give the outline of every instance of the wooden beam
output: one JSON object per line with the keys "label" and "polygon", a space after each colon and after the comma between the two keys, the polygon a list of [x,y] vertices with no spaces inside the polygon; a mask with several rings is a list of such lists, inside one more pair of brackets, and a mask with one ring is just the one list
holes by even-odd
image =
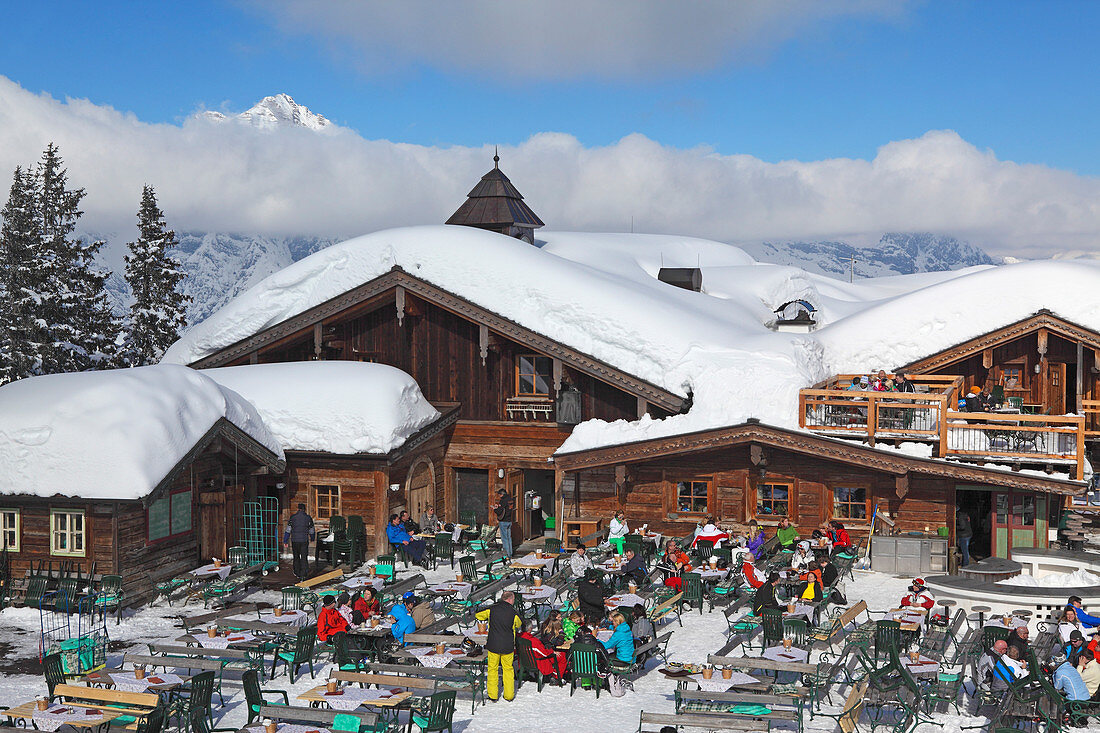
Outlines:
{"label": "wooden beam", "polygon": [[255,350],[249,353],[249,363],[253,365],[258,364],[259,355],[257,350]]}
{"label": "wooden beam", "polygon": [[558,358],[553,358],[552,363],[552,373],[555,392],[560,392],[562,387],[562,361]]}
{"label": "wooden beam", "polygon": [[637,416],[639,420],[648,413],[648,409],[649,403],[644,397],[638,396],[637,399]]}
{"label": "wooden beam", "polygon": [[313,325],[314,354],[316,359],[320,359],[321,357],[323,346],[323,326],[322,322],[318,322]]}
{"label": "wooden beam", "polygon": [[399,326],[403,324],[405,313],[405,289],[402,285],[395,288],[396,293],[395,304],[398,322]]}
{"label": "wooden beam", "polygon": [[486,364],[489,345],[489,331],[487,326],[483,324],[479,324],[479,339],[480,355],[483,367]]}
{"label": "wooden beam", "polygon": [[1040,328],[1037,333],[1037,343],[1038,345],[1037,350],[1040,355],[1046,355],[1048,348],[1048,331],[1044,328]]}
{"label": "wooden beam", "polygon": [[904,498],[907,494],[909,490],[909,473],[895,476],[895,492],[898,498]]}
{"label": "wooden beam", "polygon": [[985,348],[982,353],[982,365],[986,370],[990,369],[993,365],[993,348]]}
{"label": "wooden beam", "polygon": [[1081,414],[1083,407],[1083,401],[1085,393],[1084,351],[1083,345],[1078,341],[1076,351],[1077,351],[1076,372],[1076,401],[1075,412]]}

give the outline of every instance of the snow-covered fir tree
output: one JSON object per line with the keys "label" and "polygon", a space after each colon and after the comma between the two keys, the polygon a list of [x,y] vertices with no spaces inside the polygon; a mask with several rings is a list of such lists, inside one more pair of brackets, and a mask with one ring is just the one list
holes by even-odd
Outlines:
{"label": "snow-covered fir tree", "polygon": [[43,349],[50,340],[45,328],[45,279],[43,270],[37,264],[42,244],[41,227],[36,207],[36,180],[32,172],[16,167],[8,200],[0,215],[3,221],[0,227],[0,384],[41,373],[44,360]]}
{"label": "snow-covered fir tree", "polygon": [[88,242],[73,236],[81,213],[79,205],[85,194],[84,189],[68,189],[66,172],[56,144],[50,143],[44,152],[36,170],[37,185],[36,208],[41,222],[42,238],[41,256],[35,261],[45,276],[46,323],[52,342],[44,351],[43,373],[77,371],[108,366],[116,351],[119,323],[112,313],[105,289],[107,274],[95,267],[94,258],[103,241]]}
{"label": "snow-covered fir tree", "polygon": [[177,340],[186,325],[185,307],[191,299],[178,290],[184,275],[179,262],[168,253],[179,244],[174,232],[168,229],[153,188],[147,185],[143,189],[138,218],[139,237],[136,241],[128,243],[129,253],[125,258],[125,278],[132,292],[134,300],[125,323],[122,358],[133,367],[157,363],[167,347]]}

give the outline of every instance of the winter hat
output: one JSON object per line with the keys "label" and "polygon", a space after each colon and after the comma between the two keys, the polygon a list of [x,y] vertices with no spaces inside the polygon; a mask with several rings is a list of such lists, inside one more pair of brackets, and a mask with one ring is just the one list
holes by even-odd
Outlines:
{"label": "winter hat", "polygon": [[416,600],[416,594],[412,591],[407,591],[403,596],[403,600],[407,602]]}
{"label": "winter hat", "polygon": [[1082,640],[1083,642],[1084,637],[1081,631],[1076,629],[1071,632],[1069,637],[1071,641]]}
{"label": "winter hat", "polygon": [[810,550],[810,542],[805,540],[798,542],[798,547],[807,552]]}
{"label": "winter hat", "polygon": [[1051,655],[1051,661],[1054,666],[1059,666],[1067,661],[1067,657],[1065,653],[1060,651],[1056,651],[1055,653]]}
{"label": "winter hat", "polygon": [[924,586],[925,588],[925,583],[923,578],[914,578],[913,585],[923,588]]}

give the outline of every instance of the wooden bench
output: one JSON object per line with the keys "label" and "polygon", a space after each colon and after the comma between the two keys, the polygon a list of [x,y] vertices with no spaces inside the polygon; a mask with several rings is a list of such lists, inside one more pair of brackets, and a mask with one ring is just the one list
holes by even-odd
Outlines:
{"label": "wooden bench", "polygon": [[302,588],[308,590],[327,583],[342,579],[344,574],[342,569],[336,569],[317,576],[307,579],[297,583],[296,587]]}
{"label": "wooden bench", "polygon": [[713,655],[708,655],[708,663],[716,665],[730,666],[741,669],[753,669],[787,671],[801,674],[814,673],[817,668],[815,664],[803,662],[782,662],[764,658],[750,657],[728,657]]}
{"label": "wooden bench", "polygon": [[426,582],[423,574],[417,574],[391,585],[383,587],[382,593],[399,600],[406,591],[414,590]]}
{"label": "wooden bench", "polygon": [[218,610],[190,616],[181,616],[177,617],[184,629],[197,628],[205,628],[211,622],[215,622],[222,618],[235,615],[258,614],[259,604],[253,603],[247,603],[224,608]]}
{"label": "wooden bench", "polygon": [[472,713],[480,695],[484,704],[484,682],[483,667],[457,667],[435,668],[413,665],[364,662],[362,666],[368,671],[363,673],[339,672],[340,675],[368,674],[373,673],[394,675],[425,680],[433,680],[436,685],[442,685],[448,690],[455,690],[463,696],[470,694],[472,703]]}
{"label": "wooden bench", "polygon": [[74,707],[101,709],[110,708],[111,712],[137,719],[122,726],[129,729],[136,729],[138,722],[159,705],[160,697],[155,693],[139,693],[122,691],[114,689],[88,687],[66,684],[58,684],[54,689],[54,697],[64,698],[64,704]]}
{"label": "wooden bench", "polygon": [[678,593],[647,612],[647,618],[656,625],[671,613],[676,612],[678,621],[682,627],[682,620],[680,620],[680,614],[678,610],[678,604],[682,597],[682,593]]}
{"label": "wooden bench", "polygon": [[711,731],[767,731],[770,724],[767,720],[754,720],[719,714],[674,714],[652,713],[641,711],[638,732],[643,733],[643,726],[671,726],[678,731],[680,727],[693,727],[705,729]]}
{"label": "wooden bench", "polygon": [[835,639],[849,624],[854,623],[860,613],[867,613],[868,608],[865,600],[860,600],[857,604],[847,609],[835,620],[830,628],[826,630],[817,630],[813,632],[812,637],[815,646],[827,644],[831,650]]}
{"label": "wooden bench", "polygon": [[802,701],[798,695],[777,695],[746,692],[723,692],[682,690],[677,692],[682,710],[697,705],[704,707],[712,706],[723,707],[736,704],[747,704],[765,706],[771,711],[763,714],[755,713],[742,713],[726,709],[710,711],[706,709],[698,710],[687,709],[682,712],[677,711],[677,715],[690,714],[708,717],[718,715],[753,720],[778,721],[801,721]]}
{"label": "wooden bench", "polygon": [[268,623],[255,620],[249,620],[229,619],[223,618],[216,624],[219,628],[228,629],[242,629],[254,632],[281,636],[285,635],[294,636],[300,627],[289,624]]}
{"label": "wooden bench", "polygon": [[[379,714],[366,712],[352,712],[330,709],[276,705],[261,705],[259,711],[259,719],[268,718],[276,721],[287,720],[316,725],[323,727],[331,727],[335,720],[336,715],[350,715],[359,718],[361,729],[371,730],[379,721]],[[242,733],[247,729],[241,729]]]}

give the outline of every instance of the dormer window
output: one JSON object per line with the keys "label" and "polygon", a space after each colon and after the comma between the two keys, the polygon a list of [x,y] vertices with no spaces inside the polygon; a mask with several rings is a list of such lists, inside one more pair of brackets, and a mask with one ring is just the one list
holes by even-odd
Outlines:
{"label": "dormer window", "polygon": [[521,397],[549,397],[552,381],[552,358],[531,354],[522,354],[517,356],[516,369],[516,396]]}

